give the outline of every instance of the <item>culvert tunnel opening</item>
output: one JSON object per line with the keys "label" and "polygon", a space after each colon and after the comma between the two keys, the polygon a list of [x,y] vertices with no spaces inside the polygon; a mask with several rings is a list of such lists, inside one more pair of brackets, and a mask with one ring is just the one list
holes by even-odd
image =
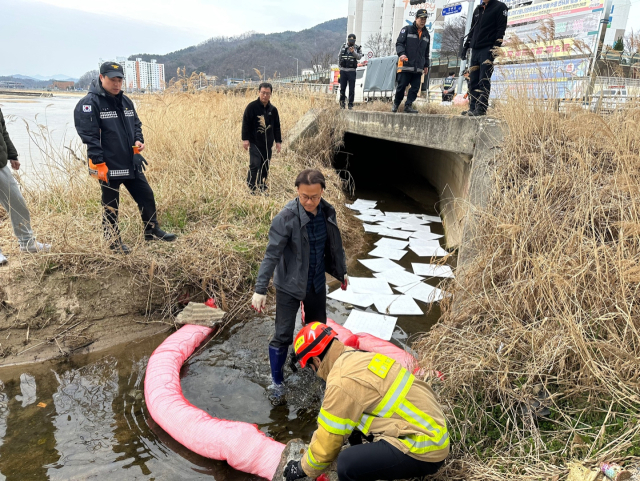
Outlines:
{"label": "culvert tunnel opening", "polygon": [[371,137],[348,132],[344,135],[344,145],[334,157],[334,167],[353,190],[356,197],[375,196],[403,198],[412,201],[426,213],[442,216],[445,232],[445,245],[450,248],[460,246],[468,196],[468,187],[471,170],[471,155]]}

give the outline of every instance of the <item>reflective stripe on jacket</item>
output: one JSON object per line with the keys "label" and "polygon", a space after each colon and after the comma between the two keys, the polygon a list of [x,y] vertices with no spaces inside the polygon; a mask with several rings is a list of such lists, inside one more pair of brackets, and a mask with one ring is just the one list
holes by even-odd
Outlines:
{"label": "reflective stripe on jacket", "polygon": [[335,340],[317,372],[327,383],[324,400],[318,418],[318,428],[314,433],[308,450],[302,459],[302,466],[308,477],[316,477],[324,471],[338,455],[342,446],[355,428],[366,435],[374,435],[374,441],[384,440],[409,456],[425,462],[438,462],[444,460],[449,452],[449,436],[444,415],[431,388],[425,383],[417,379],[394,360],[380,354],[355,351]]}

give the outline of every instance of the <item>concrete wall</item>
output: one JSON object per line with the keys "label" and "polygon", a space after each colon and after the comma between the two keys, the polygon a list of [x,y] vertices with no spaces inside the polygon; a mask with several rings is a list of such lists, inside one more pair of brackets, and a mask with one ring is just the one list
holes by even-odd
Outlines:
{"label": "concrete wall", "polygon": [[[457,247],[461,245],[466,230],[473,227],[466,224],[470,208],[484,205],[490,187],[488,183],[496,147],[500,144],[502,136],[501,128],[495,120],[468,118],[461,116],[394,114],[385,112],[346,111],[344,115],[346,120],[346,131],[351,134],[392,142],[396,146],[392,149],[397,158],[385,163],[390,175],[392,169],[406,169],[406,175],[400,175],[402,191],[419,201],[425,181],[437,189],[439,197],[438,209],[443,219],[448,247]],[[375,150],[381,152],[379,143]],[[416,172],[422,179],[416,178]]]}

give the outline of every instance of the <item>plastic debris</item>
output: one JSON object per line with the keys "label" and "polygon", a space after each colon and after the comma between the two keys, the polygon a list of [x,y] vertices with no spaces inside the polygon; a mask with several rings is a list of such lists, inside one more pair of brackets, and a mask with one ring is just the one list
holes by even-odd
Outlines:
{"label": "plastic debris", "polygon": [[[202,325],[211,327],[218,321],[223,318],[226,313],[218,308],[202,303],[189,302],[189,304],[180,312],[176,318],[176,323],[181,324]],[[211,299],[211,300],[215,307],[215,302]]]}

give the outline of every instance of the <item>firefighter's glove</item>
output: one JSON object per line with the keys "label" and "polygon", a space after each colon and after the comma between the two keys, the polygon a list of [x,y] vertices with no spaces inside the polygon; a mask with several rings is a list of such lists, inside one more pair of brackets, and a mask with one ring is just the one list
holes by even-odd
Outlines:
{"label": "firefighter's glove", "polygon": [[108,167],[104,161],[95,165],[90,158],[88,164],[89,171],[89,175],[99,180],[104,182],[108,182]]}
{"label": "firefighter's glove", "polygon": [[133,158],[134,170],[135,170],[142,173],[146,170],[146,165],[147,167],[148,163],[141,154],[137,153],[139,154],[134,154]]}
{"label": "firefighter's glove", "polygon": [[303,478],[307,476],[303,470],[300,461],[291,460],[287,465],[284,470],[283,474],[287,481],[294,481],[298,479]]}
{"label": "firefighter's glove", "polygon": [[349,283],[347,274],[344,275],[344,280],[342,284],[341,285],[341,289],[344,291],[346,291]]}
{"label": "firefighter's glove", "polygon": [[462,47],[462,48],[460,51],[460,56],[461,60],[465,60],[467,59],[468,47]]}
{"label": "firefighter's glove", "polygon": [[262,312],[264,309],[266,305],[266,295],[258,294],[259,293],[254,293],[252,300],[252,302],[251,307],[258,312]]}

